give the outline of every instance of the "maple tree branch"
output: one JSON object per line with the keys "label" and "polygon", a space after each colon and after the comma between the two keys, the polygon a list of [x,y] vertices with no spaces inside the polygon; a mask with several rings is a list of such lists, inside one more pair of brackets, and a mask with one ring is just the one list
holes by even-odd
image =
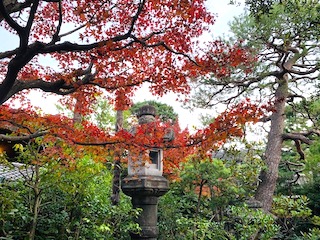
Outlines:
{"label": "maple tree branch", "polygon": [[25,89],[40,89],[44,91],[45,92],[50,92],[64,95],[64,92],[68,90],[69,92],[70,88],[65,83],[65,81],[61,79],[53,82],[48,82],[40,79],[36,79],[38,80],[26,81],[16,80],[16,82],[14,86],[6,98],[10,98],[10,94],[12,96],[17,93]]}
{"label": "maple tree branch", "polygon": [[[61,40],[61,38],[65,37],[83,28],[87,26],[88,23],[92,23],[94,18],[96,14],[94,13],[86,22],[75,28],[69,31],[59,35],[58,38],[59,36],[59,40]],[[62,0],[58,0],[56,1],[60,1]]]}
{"label": "maple tree branch", "polygon": [[197,66],[199,66],[199,65],[195,60],[191,58],[188,54],[176,51],[169,47],[165,42],[161,41],[157,43],[152,44],[148,44],[142,39],[140,39],[132,35],[129,36],[134,39],[136,43],[137,42],[139,43],[143,46],[149,48],[159,47],[163,47],[168,51],[173,53],[177,55],[181,55],[185,57]]}
{"label": "maple tree branch", "polygon": [[[22,27],[11,18],[9,14],[10,12],[10,11],[8,12],[6,8],[8,7],[4,5],[5,3],[5,1],[0,1],[0,12],[2,16],[1,17],[7,22],[10,27],[16,31],[19,35],[24,31],[23,27]],[[10,4],[9,2],[8,6]]]}
{"label": "maple tree branch", "polygon": [[[94,142],[82,142],[74,140],[70,140],[75,144],[85,146],[104,146],[116,144],[123,144],[127,146],[134,146],[142,148],[152,149],[153,148],[157,148],[161,147],[161,146],[157,144],[158,145],[143,144],[134,142],[118,141],[112,141]],[[172,145],[166,144],[162,147],[165,149],[170,149],[186,147],[191,147],[195,145],[196,144],[180,145]]]}
{"label": "maple tree branch", "polygon": [[[26,0],[26,1],[21,3],[16,0],[2,0],[3,4],[5,7],[6,12],[9,14],[20,11],[25,8],[31,5],[32,1],[33,0]],[[4,18],[1,13],[0,18],[0,23]]]}
{"label": "maple tree branch", "polygon": [[145,4],[146,0],[142,0],[141,2],[140,0],[139,6],[136,13],[132,18],[131,24],[129,30],[127,34],[129,34],[129,35],[133,32],[135,23],[137,22],[138,18],[142,11]]}
{"label": "maple tree branch", "polygon": [[[22,30],[17,31],[20,39],[20,44],[18,53],[25,52],[28,46],[29,38],[32,25],[34,20],[35,14],[37,10],[39,3],[40,0],[34,0],[32,6],[31,4],[31,9],[30,11],[28,20],[26,26],[21,29]],[[28,60],[28,61],[32,59],[34,55]]]}
{"label": "maple tree branch", "polygon": [[[132,36],[131,34],[134,28],[134,26],[138,18],[142,11],[145,4],[145,0],[141,1],[139,5],[137,12],[133,17],[131,22],[130,27],[127,33],[110,38],[110,39],[92,43],[90,44],[80,44],[72,43],[68,41],[58,44],[53,45],[48,44],[38,53],[50,53],[54,52],[73,51],[84,51],[91,50],[95,48],[103,46],[107,44],[111,41],[112,42],[118,42],[129,38]],[[61,38],[64,35],[60,35]]]}
{"label": "maple tree branch", "polygon": [[[42,54],[73,52],[83,52],[102,47],[109,44],[111,42],[120,42],[124,40],[133,39],[133,42],[139,43],[144,47],[150,48],[155,47],[161,47],[170,52],[178,55],[182,55],[187,58],[193,63],[198,64],[189,55],[176,51],[162,41],[154,44],[148,44],[146,41],[157,33],[152,33],[147,37],[140,39],[136,38],[132,33],[140,15],[143,11],[146,1],[147,0],[139,0],[136,12],[132,17],[128,31],[115,36],[108,39],[87,44],[82,44],[72,43],[68,41],[57,43],[57,41],[64,35],[59,35],[62,23],[62,3],[58,0],[47,0],[47,2],[55,2],[59,3],[59,20],[58,25],[50,43],[46,43],[38,41],[28,45],[30,30],[33,23],[36,11],[40,0],[33,0],[29,2],[28,7],[31,6],[28,20],[26,26],[24,28],[15,23],[13,19],[7,13],[8,21],[12,20],[12,26],[17,28],[19,26],[20,47],[14,50],[5,52],[0,54],[1,58],[11,57],[15,55],[15,57],[10,60],[5,78],[0,85],[0,104],[3,103],[16,93],[24,89],[37,88],[50,92],[52,88],[53,93],[64,95],[70,94],[76,90],[75,86],[71,84],[67,84],[61,80],[59,80],[55,83],[49,83],[40,79],[32,81],[25,81],[17,79],[18,74],[24,66],[31,61],[35,55]],[[87,75],[80,84],[94,84],[93,76]],[[6,12],[3,2],[0,5],[0,11],[2,8],[2,12]],[[126,47],[130,46],[130,43],[124,46]]]}
{"label": "maple tree branch", "polygon": [[73,84],[66,84],[65,80],[61,79],[57,80],[53,82],[50,82],[40,79],[29,81],[25,81],[17,79],[9,92],[4,100],[5,101],[15,94],[25,89],[40,89],[45,92],[49,92],[54,93],[60,95],[67,95],[76,91],[81,85],[90,84],[90,81],[94,79],[94,74],[91,73],[92,68],[94,63],[90,63],[87,69],[83,70],[81,69],[76,71],[76,76],[79,77],[83,76],[82,77],[81,79]]}
{"label": "maple tree branch", "polygon": [[74,140],[71,140],[73,143],[78,145],[85,146],[104,146],[118,144],[124,143],[121,141],[113,141],[97,142],[82,142]]}
{"label": "maple tree branch", "polygon": [[65,33],[59,35],[58,38],[60,39],[73,33],[83,28],[87,25],[88,22],[85,23],[77,27],[76,28],[69,31]]}
{"label": "maple tree branch", "polygon": [[25,27],[25,31],[27,32],[26,47],[28,43],[28,40],[30,33],[32,25],[33,25],[35,14],[39,5],[40,0],[34,0],[32,5],[31,8],[29,15],[29,17],[27,23]]}
{"label": "maple tree branch", "polygon": [[48,131],[39,131],[41,132],[37,132],[24,136],[12,136],[8,135],[0,134],[0,141],[5,141],[15,143],[23,141],[28,141],[38,137],[44,136],[44,135],[48,134]]}
{"label": "maple tree branch", "polygon": [[85,51],[95,49],[93,48],[101,47],[105,45],[110,41],[116,42],[119,41],[127,39],[129,37],[126,35],[118,35],[108,40],[105,40],[88,44],[82,44],[72,43],[68,41],[53,45],[49,45],[49,44],[43,46],[43,48],[37,53],[44,53],[42,54],[48,53],[61,52],[59,53],[68,52]]}
{"label": "maple tree branch", "polygon": [[20,48],[16,48],[16,49],[8,51],[7,51],[0,53],[0,59],[8,58],[13,56],[13,55],[17,54],[17,53],[19,49]]}
{"label": "maple tree branch", "polygon": [[133,87],[141,84],[142,83],[147,82],[151,83],[150,78],[149,78],[142,80],[138,82],[127,83],[125,84],[110,86],[105,86],[99,83],[95,82],[94,83],[94,78],[93,81],[88,82],[88,84],[99,87],[100,88],[107,90],[115,90],[121,87],[125,87],[123,88],[129,87]]}
{"label": "maple tree branch", "polygon": [[78,77],[82,77],[81,79],[73,84],[66,84],[65,80],[61,79],[57,80],[53,82],[50,82],[40,79],[29,81],[28,80],[24,81],[22,80],[16,79],[13,85],[8,93],[5,97],[3,101],[5,101],[11,97],[15,94],[25,89],[40,89],[45,92],[49,92],[54,93],[60,95],[67,95],[76,91],[76,89],[82,85],[89,84],[91,80],[95,79],[94,78],[94,74],[91,73],[92,68],[94,63],[90,63],[87,69],[84,70],[80,69],[81,70],[76,70],[75,76]]}
{"label": "maple tree branch", "polygon": [[7,96],[8,94],[11,90],[14,85],[17,78],[19,72],[35,55],[39,53],[39,51],[44,45],[43,43],[39,42],[35,42],[29,46],[29,48],[24,49],[24,51],[20,48],[15,57],[10,61],[8,65],[7,72],[4,79],[0,85],[0,104],[4,103],[8,98]]}
{"label": "maple tree branch", "polygon": [[62,5],[61,0],[58,0],[59,14],[59,20],[58,25],[54,34],[52,38],[51,43],[52,44],[60,40],[60,36],[59,35],[61,28],[63,19],[62,18]]}
{"label": "maple tree branch", "polygon": [[11,133],[15,130],[18,129],[18,128],[27,130],[30,134],[31,133],[33,132],[28,127],[17,123],[17,122],[10,120],[0,120],[0,122],[8,123],[12,126],[11,127],[7,127],[0,130],[4,130],[3,129],[10,131],[8,132]]}
{"label": "maple tree branch", "polygon": [[[5,7],[6,12],[9,14],[13,13],[18,12],[26,8],[31,6],[31,4],[35,1],[33,0],[26,0],[23,2],[19,2],[16,0],[2,0],[2,1]],[[43,0],[41,1],[48,2],[58,2],[61,0]],[[0,17],[0,22],[5,19],[1,12]]]}

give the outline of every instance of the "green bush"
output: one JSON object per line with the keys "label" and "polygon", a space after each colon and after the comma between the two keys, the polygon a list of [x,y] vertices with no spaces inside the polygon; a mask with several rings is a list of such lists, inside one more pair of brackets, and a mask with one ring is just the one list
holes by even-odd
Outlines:
{"label": "green bush", "polygon": [[[139,216],[139,211],[132,208],[129,198],[123,195],[118,206],[113,206],[110,200],[112,176],[111,171],[101,164],[93,162],[89,157],[85,157],[76,162],[72,168],[51,164],[41,168],[39,185],[41,201],[39,209],[35,234],[35,239],[107,239],[130,239],[129,231],[138,232],[140,227],[133,220]],[[31,222],[35,214],[30,207],[34,201],[34,190],[31,184],[21,180],[20,182],[12,183],[4,183],[0,185],[1,194],[0,199],[1,210],[0,215],[0,239],[23,239],[27,238]]]}
{"label": "green bush", "polygon": [[[247,184],[256,181],[257,170],[252,170],[257,163],[256,161],[247,161],[245,158],[242,163],[234,164],[234,161],[225,161],[217,159],[208,159],[202,160],[192,159],[184,167],[180,174],[181,180],[171,184],[171,189],[165,196],[161,197],[159,207],[159,216],[160,240],[171,239],[179,240],[180,239],[193,240],[197,239],[228,240],[245,240],[257,237],[256,239],[268,240],[276,236],[279,230],[274,218],[260,210],[255,209],[251,209],[245,204],[246,196],[249,197],[252,190]],[[246,169],[248,174],[244,176]]]}

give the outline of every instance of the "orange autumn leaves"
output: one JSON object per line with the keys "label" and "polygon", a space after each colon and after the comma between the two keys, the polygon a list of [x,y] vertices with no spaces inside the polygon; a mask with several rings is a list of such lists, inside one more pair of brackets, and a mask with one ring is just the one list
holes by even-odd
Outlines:
{"label": "orange autumn leaves", "polygon": [[[200,44],[196,41],[214,22],[213,15],[207,11],[203,0],[190,0],[138,1],[123,0],[111,1],[94,1],[78,0],[76,1],[62,1],[60,6],[58,2],[40,1],[32,26],[30,42],[42,41],[41,50],[19,73],[19,80],[24,81],[41,80],[51,83],[50,88],[42,87],[46,91],[57,92],[61,95],[69,95],[77,91],[77,99],[83,102],[84,107],[88,106],[92,96],[99,94],[101,89],[106,90],[117,109],[126,109],[130,106],[132,93],[145,82],[150,83],[150,89],[152,93],[160,96],[168,92],[174,92],[186,95],[190,90],[187,78],[213,72],[220,78],[229,74],[228,66],[235,66],[245,61],[244,52],[239,48],[233,49],[228,46],[221,45],[217,42],[208,44],[204,49],[196,49]],[[43,54],[55,60],[49,68],[41,66],[43,58],[37,58]],[[92,64],[92,75],[88,81],[82,81],[87,76],[78,73],[86,69]],[[64,36],[69,33],[75,38],[70,42],[64,42]],[[47,43],[57,33],[61,39],[57,42]],[[54,32],[61,23],[64,31]],[[6,72],[5,68],[1,72],[3,76]],[[70,105],[70,101],[65,100],[64,103]],[[33,84],[27,83],[26,88]]]}
{"label": "orange autumn leaves", "polygon": [[[181,162],[185,161],[187,156],[191,154],[196,154],[202,156],[206,156],[213,149],[215,149],[230,139],[243,136],[243,126],[248,122],[256,122],[264,115],[265,107],[259,107],[247,100],[220,114],[208,127],[191,134],[187,129],[181,130],[178,124],[172,126],[168,123],[164,123],[159,120],[152,123],[136,126],[134,132],[126,130],[122,130],[116,133],[110,133],[104,131],[91,122],[82,121],[82,124],[74,124],[73,119],[58,115],[50,115],[42,116],[31,111],[27,112],[11,109],[5,105],[0,107],[0,122],[2,128],[8,128],[14,130],[13,136],[22,137],[38,133],[46,147],[43,153],[48,155],[53,159],[63,159],[64,162],[73,161],[85,153],[90,153],[96,161],[108,161],[115,151],[127,151],[137,153],[152,148],[164,148],[164,171],[168,174],[173,174]],[[175,138],[169,142],[164,140],[167,129],[173,130],[175,134]],[[126,162],[126,156],[124,155],[122,160]]]}
{"label": "orange autumn leaves", "polygon": [[[57,25],[61,20],[63,25],[68,26],[68,30],[59,35],[63,35],[80,27],[73,35],[80,44],[87,44],[88,48],[77,46],[79,50],[66,50],[49,52],[50,57],[56,60],[55,65],[59,70],[44,69],[39,73],[33,75],[29,73],[37,73],[29,68],[38,68],[38,59],[34,58],[35,63],[22,70],[21,79],[25,76],[29,79],[36,79],[40,77],[50,82],[64,81],[69,88],[78,91],[95,86],[106,90],[111,93],[117,109],[126,109],[130,103],[129,96],[144,82],[151,82],[151,92],[161,95],[170,91],[184,93],[189,91],[186,76],[186,66],[189,59],[183,55],[192,53],[193,49],[192,41],[206,31],[213,22],[213,15],[206,10],[203,0],[190,1],[186,0],[140,1],[121,0],[113,1],[96,1],[79,0],[75,1],[63,1],[60,7],[58,2],[40,2],[32,27],[31,41],[41,41],[52,38]],[[93,63],[94,76],[90,83],[80,88],[76,73],[80,65],[84,70],[89,63]],[[98,43],[93,48],[88,45]]]}
{"label": "orange autumn leaves", "polygon": [[[233,68],[240,65],[250,66],[253,57],[240,46],[230,46],[217,41],[209,43],[202,50],[199,39],[210,27],[214,22],[213,15],[207,11],[204,0],[120,0],[112,1],[90,0],[40,1],[32,22],[26,48],[30,59],[21,69],[14,68],[18,79],[13,86],[21,86],[21,90],[35,88],[40,88],[44,91],[62,95],[62,105],[82,115],[92,113],[92,107],[98,95],[104,92],[116,109],[122,110],[130,107],[132,94],[145,82],[150,83],[150,91],[155,95],[163,95],[169,92],[184,94],[190,93],[190,79],[213,73],[218,79],[229,76]],[[80,124],[74,124],[73,119],[58,115],[42,115],[28,109],[14,110],[7,105],[0,106],[0,126],[11,128],[16,137],[39,135],[47,146],[43,153],[56,159],[73,160],[87,152],[99,161],[105,161],[118,150],[139,151],[151,147],[163,147],[165,151],[165,171],[170,172],[191,153],[206,154],[209,150],[218,146],[232,137],[238,137],[243,134],[242,127],[247,121],[256,121],[264,111],[247,101],[227,110],[206,128],[193,133],[158,121],[152,125],[138,127],[136,135],[124,130],[116,133],[102,131],[94,123],[84,121]],[[10,61],[14,59],[17,52],[26,52],[17,45],[17,50],[7,52],[0,63],[0,78],[5,79]],[[173,128],[175,132],[175,139],[171,142],[163,142],[163,135],[168,127]],[[53,61],[51,66],[43,66],[43,55]],[[30,8],[22,11],[21,16],[29,16]],[[22,19],[14,18],[21,25],[25,24]],[[17,100],[23,101],[24,93]],[[1,23],[10,28],[5,22]]]}

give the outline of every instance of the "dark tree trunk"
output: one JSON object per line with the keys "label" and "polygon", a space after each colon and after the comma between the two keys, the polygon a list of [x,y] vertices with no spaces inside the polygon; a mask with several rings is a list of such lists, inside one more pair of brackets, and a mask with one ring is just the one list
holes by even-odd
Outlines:
{"label": "dark tree trunk", "polygon": [[[120,187],[121,180],[120,182],[121,174],[121,157],[122,153],[121,150],[117,150],[114,154],[114,166],[113,173],[112,190],[111,201],[113,205],[117,205],[119,203],[120,199]],[[116,132],[120,131],[123,127],[123,111],[118,110],[116,114],[116,126],[115,128]]]}
{"label": "dark tree trunk", "polygon": [[266,169],[261,172],[260,177],[261,182],[260,182],[255,195],[255,199],[261,202],[262,208],[266,211],[270,211],[272,206],[273,197],[278,177],[278,170],[281,157],[282,141],[283,143],[282,135],[284,131],[285,121],[285,110],[286,100],[288,96],[288,81],[286,76],[280,80],[275,94],[275,102],[274,104],[275,110],[271,116],[271,122],[266,149],[265,156]]}
{"label": "dark tree trunk", "polygon": [[[8,14],[10,14],[14,12],[17,12],[31,5],[33,1],[32,0],[28,0],[23,2],[16,0],[3,0],[3,4],[5,7]],[[1,13],[0,16],[0,22],[4,19]]]}

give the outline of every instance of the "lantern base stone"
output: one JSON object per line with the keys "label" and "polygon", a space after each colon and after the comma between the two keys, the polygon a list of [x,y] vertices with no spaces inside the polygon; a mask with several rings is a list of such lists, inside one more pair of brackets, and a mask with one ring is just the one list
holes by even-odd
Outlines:
{"label": "lantern base stone", "polygon": [[157,224],[157,218],[158,198],[164,194],[169,191],[169,181],[162,176],[127,176],[122,182],[122,191],[127,195],[132,197],[131,200],[134,208],[138,208],[143,209],[137,221],[137,222],[141,228],[140,234],[131,234],[131,239],[138,240],[156,240],[158,236],[159,232]]}

